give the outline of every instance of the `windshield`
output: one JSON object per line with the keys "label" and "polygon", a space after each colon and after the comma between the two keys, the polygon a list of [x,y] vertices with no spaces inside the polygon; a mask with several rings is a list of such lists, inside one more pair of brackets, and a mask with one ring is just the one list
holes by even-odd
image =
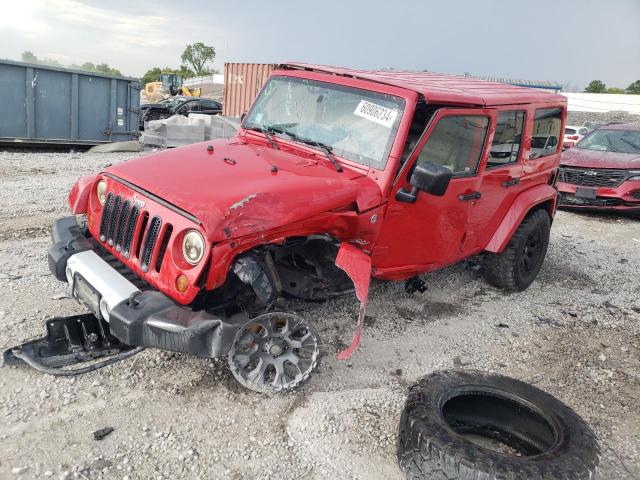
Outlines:
{"label": "windshield", "polygon": [[626,130],[604,129],[600,128],[584,138],[575,147],[587,150],[592,150],[636,154],[640,154],[640,131]]}
{"label": "windshield", "polygon": [[271,77],[242,124],[244,128],[264,129],[286,138],[325,146],[335,155],[363,165],[384,169],[406,102],[401,98],[384,94],[312,80],[284,77]]}
{"label": "windshield", "polygon": [[577,131],[575,130],[577,129],[569,128],[565,128],[565,134],[570,135],[575,135]]}

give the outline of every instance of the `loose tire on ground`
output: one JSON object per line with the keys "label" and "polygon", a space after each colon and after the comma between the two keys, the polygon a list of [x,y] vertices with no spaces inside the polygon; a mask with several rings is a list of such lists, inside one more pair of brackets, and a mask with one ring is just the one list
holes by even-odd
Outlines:
{"label": "loose tire on ground", "polygon": [[576,413],[557,399],[535,387],[508,377],[475,371],[440,371],[425,377],[411,388],[401,416],[397,455],[405,479],[444,480],[472,479],[495,480],[546,480],[550,479],[583,480],[596,478],[600,455],[600,450],[593,432]]}
{"label": "loose tire on ground", "polygon": [[489,284],[499,288],[515,291],[521,291],[527,288],[533,281],[539,272],[544,260],[548,246],[550,234],[550,217],[545,209],[537,209],[526,217],[513,235],[504,251],[497,254],[486,254],[484,264],[484,277]]}

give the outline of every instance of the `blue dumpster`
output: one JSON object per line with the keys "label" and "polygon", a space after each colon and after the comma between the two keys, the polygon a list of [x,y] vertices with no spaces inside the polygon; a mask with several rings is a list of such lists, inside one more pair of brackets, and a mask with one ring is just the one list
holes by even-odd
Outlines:
{"label": "blue dumpster", "polygon": [[4,60],[0,60],[0,143],[88,145],[110,142],[138,139],[139,92],[140,87],[137,79],[110,76],[88,72]]}

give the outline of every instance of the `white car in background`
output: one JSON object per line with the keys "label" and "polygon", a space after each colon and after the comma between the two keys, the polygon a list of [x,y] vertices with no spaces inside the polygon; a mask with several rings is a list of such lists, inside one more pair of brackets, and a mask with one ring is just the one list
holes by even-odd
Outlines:
{"label": "white car in background", "polygon": [[558,139],[555,135],[547,134],[538,134],[532,136],[531,143],[531,147],[530,152],[529,159],[533,159],[548,155],[557,151]]}
{"label": "white car in background", "polygon": [[566,126],[564,132],[563,149],[574,147],[577,142],[578,142],[591,131],[587,126]]}

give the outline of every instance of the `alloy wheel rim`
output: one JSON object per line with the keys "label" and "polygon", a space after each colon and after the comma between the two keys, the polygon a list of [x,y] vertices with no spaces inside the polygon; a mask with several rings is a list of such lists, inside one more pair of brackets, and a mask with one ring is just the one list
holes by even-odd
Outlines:
{"label": "alloy wheel rim", "polygon": [[255,318],[246,323],[238,332],[234,344],[229,353],[229,364],[233,374],[240,383],[253,390],[268,393],[293,389],[305,380],[316,366],[319,355],[319,341],[317,336],[304,319],[294,314],[282,312],[271,312]]}

